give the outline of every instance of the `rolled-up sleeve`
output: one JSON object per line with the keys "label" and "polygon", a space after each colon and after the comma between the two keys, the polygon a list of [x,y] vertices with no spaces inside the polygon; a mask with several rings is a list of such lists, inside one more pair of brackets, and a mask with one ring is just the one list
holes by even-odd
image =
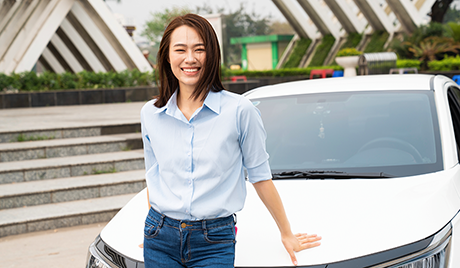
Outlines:
{"label": "rolled-up sleeve", "polygon": [[260,181],[271,179],[271,171],[268,160],[269,156],[266,150],[266,134],[260,114],[260,111],[246,98],[242,97],[238,106],[237,119],[239,131],[239,141],[243,157],[243,164],[248,172],[248,179],[252,184]]}
{"label": "rolled-up sleeve", "polygon": [[144,150],[144,154],[145,168],[148,172],[150,168],[157,163],[157,161],[153,150],[150,141],[149,135],[147,131],[144,112],[145,113],[146,112],[145,105],[144,107],[141,111],[141,127],[143,146]]}

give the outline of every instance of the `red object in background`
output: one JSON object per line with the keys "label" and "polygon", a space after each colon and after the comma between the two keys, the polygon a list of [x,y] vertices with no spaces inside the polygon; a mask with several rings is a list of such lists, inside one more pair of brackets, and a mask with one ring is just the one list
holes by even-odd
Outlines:
{"label": "red object in background", "polygon": [[310,73],[310,79],[313,79],[315,75],[319,75],[321,79],[322,78],[326,78],[328,74],[332,76],[334,71],[333,69],[312,69]]}
{"label": "red object in background", "polygon": [[235,234],[236,236],[237,232],[238,229],[235,225]]}
{"label": "red object in background", "polygon": [[246,76],[232,76],[231,79],[232,82],[241,81],[247,81],[247,80]]}

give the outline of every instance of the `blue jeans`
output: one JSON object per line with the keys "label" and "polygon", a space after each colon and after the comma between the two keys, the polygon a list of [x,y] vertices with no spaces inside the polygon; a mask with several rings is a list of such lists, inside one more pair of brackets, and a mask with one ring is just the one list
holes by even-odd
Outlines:
{"label": "blue jeans", "polygon": [[146,268],[157,268],[194,267],[217,267],[221,268],[230,267],[234,267],[235,245],[235,224],[233,215],[227,217],[198,221],[176,220],[159,213],[151,208],[146,219],[144,231],[144,263]]}

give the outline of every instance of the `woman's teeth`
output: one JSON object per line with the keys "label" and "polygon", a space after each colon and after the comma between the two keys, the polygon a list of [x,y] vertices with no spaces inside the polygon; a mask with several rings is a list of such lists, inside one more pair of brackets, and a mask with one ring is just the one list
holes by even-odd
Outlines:
{"label": "woman's teeth", "polygon": [[198,71],[198,69],[182,69],[186,72],[194,72]]}

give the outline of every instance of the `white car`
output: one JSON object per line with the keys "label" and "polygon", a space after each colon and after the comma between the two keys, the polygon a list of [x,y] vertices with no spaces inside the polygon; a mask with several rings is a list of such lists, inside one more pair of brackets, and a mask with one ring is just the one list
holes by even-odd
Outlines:
{"label": "white car", "polygon": [[[283,201],[293,232],[315,233],[322,236],[322,246],[297,253],[298,267],[331,268],[341,267],[460,268],[460,89],[453,81],[443,76],[425,75],[378,75],[347,78],[330,78],[286,83],[258,88],[245,94],[261,112],[267,134],[267,145],[274,182]],[[245,208],[237,214],[237,235],[235,267],[291,267],[292,263],[281,242],[276,224],[248,181]],[[145,189],[129,202],[108,224],[89,248],[87,267],[144,267],[142,250],[144,221],[147,213],[146,194]]]}

